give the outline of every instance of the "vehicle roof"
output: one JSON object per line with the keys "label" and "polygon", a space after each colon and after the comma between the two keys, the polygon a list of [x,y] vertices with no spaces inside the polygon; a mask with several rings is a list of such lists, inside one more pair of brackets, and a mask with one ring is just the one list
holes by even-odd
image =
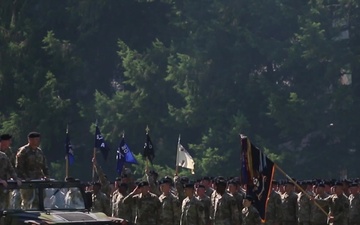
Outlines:
{"label": "vehicle roof", "polygon": [[29,181],[23,181],[21,185],[19,187],[15,181],[8,181],[8,185],[7,189],[25,189],[44,188],[62,188],[81,187],[85,187],[85,183],[81,182],[78,180],[67,181],[49,180],[33,180]]}

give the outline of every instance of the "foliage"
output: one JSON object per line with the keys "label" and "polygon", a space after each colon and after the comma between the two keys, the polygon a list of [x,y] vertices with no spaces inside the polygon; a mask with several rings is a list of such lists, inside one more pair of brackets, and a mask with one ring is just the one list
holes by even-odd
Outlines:
{"label": "foliage", "polygon": [[[240,133],[245,134],[290,174],[299,178],[338,177],[340,170],[349,170],[349,176],[358,176],[356,160],[360,153],[357,131],[360,127],[359,112],[360,83],[356,76],[360,71],[359,1],[308,1],[306,5],[300,0],[252,1],[183,0],[149,1],[68,1],[50,2],[42,0],[36,2],[3,0],[0,9],[0,131],[14,135],[14,149],[26,143],[26,134],[34,129],[42,133],[42,147],[47,156],[54,177],[61,179],[63,171],[65,128],[69,125],[76,161],[70,169],[72,175],[91,180],[91,162],[93,147],[94,123],[97,119],[106,140],[111,147],[110,156],[107,161],[99,159],[99,163],[111,179],[115,178],[116,149],[123,131],[130,148],[136,155],[140,164],[131,167],[137,177],[143,177],[145,164],[141,157],[145,136],[145,127],[149,125],[156,155],[153,167],[161,176],[174,175],[177,138],[181,134],[181,142],[196,161],[195,176],[210,175],[238,176],[240,172]],[[181,170],[181,174],[191,176],[189,171]]]}

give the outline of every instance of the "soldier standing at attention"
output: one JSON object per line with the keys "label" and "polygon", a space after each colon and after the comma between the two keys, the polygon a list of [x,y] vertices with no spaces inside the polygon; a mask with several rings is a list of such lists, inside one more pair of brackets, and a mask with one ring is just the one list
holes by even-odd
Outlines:
{"label": "soldier standing at attention", "polygon": [[46,178],[49,176],[49,171],[46,158],[42,151],[39,147],[40,143],[40,133],[34,132],[28,133],[28,142],[29,143],[19,148],[18,152],[16,156],[16,170],[19,177],[26,180]]}
{"label": "soldier standing at attention", "polygon": [[115,181],[115,188],[116,190],[112,193],[111,200],[111,209],[112,211],[111,216],[114,217],[125,219],[125,220],[130,221],[132,220],[131,209],[132,208],[128,205],[123,204],[123,200],[127,194],[128,185],[125,183],[121,183],[121,178],[117,177]]}
{"label": "soldier standing at attention", "polygon": [[252,205],[253,199],[251,195],[246,195],[246,196],[243,201],[243,205],[244,207],[242,210],[242,225],[261,225],[261,218],[259,213],[257,209]]}
{"label": "soldier standing at attention", "polygon": [[109,198],[107,197],[105,193],[101,192],[101,184],[100,182],[96,182],[93,184],[92,193],[92,211],[97,212],[102,212],[109,216],[111,215],[110,204]]}
{"label": "soldier standing at attention", "polygon": [[146,169],[145,172],[146,177],[147,181],[149,184],[151,193],[156,194],[158,196],[160,196],[161,195],[159,185],[157,180],[158,178],[158,173],[156,171],[152,170],[148,171],[150,170]]}
{"label": "soldier standing at attention", "polygon": [[331,222],[335,225],[347,225],[348,214],[349,210],[349,200],[345,195],[343,192],[343,184],[340,182],[336,182],[335,185],[334,194],[328,197],[328,201],[330,204],[330,218],[329,222],[331,223]]}
{"label": "soldier standing at attention", "polygon": [[199,184],[197,189],[196,192],[197,196],[196,197],[202,204],[204,208],[205,224],[206,225],[210,225],[210,213],[211,201],[210,197],[205,194],[205,186],[201,184]]}
{"label": "soldier standing at attention", "polygon": [[[317,203],[324,211],[328,213],[329,211],[329,206],[327,200],[326,200],[329,195],[326,193],[325,188],[325,184],[323,183],[317,183],[315,187],[315,195],[314,199]],[[327,215],[319,209],[319,207],[315,205],[316,204],[312,202],[311,207],[310,221],[311,225],[326,225],[327,223]]]}
{"label": "soldier standing at attention", "polygon": [[[299,194],[298,192],[297,205],[297,214],[298,224],[301,225],[310,225],[311,204],[311,201],[307,195],[305,194],[300,190]],[[300,182],[299,183],[299,184],[304,191],[305,191],[307,187],[307,183],[304,181]]]}
{"label": "soldier standing at attention", "polygon": [[[133,204],[135,208],[135,225],[158,225],[159,223],[160,203],[158,196],[150,192],[149,182],[145,181],[141,181],[138,185],[131,193],[124,198],[123,202],[126,204]],[[138,189],[140,189],[140,194],[136,194]]]}
{"label": "soldier standing at attention", "polygon": [[349,186],[350,195],[349,198],[349,204],[350,204],[348,217],[349,225],[360,225],[360,194],[358,188],[358,184],[356,183],[351,183]]}
{"label": "soldier standing at attention", "polygon": [[238,206],[237,206],[235,198],[226,192],[226,180],[222,178],[218,178],[215,183],[216,188],[214,192],[211,197],[211,203],[210,218],[213,224],[214,225],[239,225],[240,223]]}
{"label": "soldier standing at attention", "polygon": [[[46,179],[49,175],[49,171],[46,158],[42,150],[39,148],[40,144],[40,133],[36,132],[30,132],[28,135],[28,144],[20,147],[16,155],[16,159],[15,168],[19,178],[26,180],[39,179]],[[30,209],[38,205],[38,200],[39,193],[35,193],[35,190],[25,189],[20,190],[21,200],[21,207],[24,209]]]}
{"label": "soldier standing at attention", "polygon": [[211,197],[211,196],[214,191],[213,187],[212,189],[211,186],[211,181],[210,177],[205,176],[201,181],[201,184],[204,185],[206,190],[205,193],[207,196]]}
{"label": "soldier standing at attention", "polygon": [[240,218],[238,219],[241,220],[241,216],[242,217],[240,212],[242,211],[243,207],[243,201],[244,197],[243,193],[239,192],[238,189],[239,191],[238,185],[239,187],[239,182],[234,179],[233,179],[228,182],[228,191],[232,197],[233,196],[235,198],[237,206],[238,206],[239,214]]}
{"label": "soldier standing at attention", "polygon": [[204,208],[203,206],[194,195],[194,184],[192,183],[188,183],[184,185],[185,198],[182,203],[181,212],[180,225],[205,225],[205,219]]}
{"label": "soldier standing at attention", "polygon": [[15,167],[16,156],[10,147],[11,143],[12,136],[8,134],[2,134],[0,137],[0,150],[5,153],[8,157],[13,167],[14,169]]}
{"label": "soldier standing at attention", "polygon": [[272,189],[269,196],[266,211],[266,225],[280,225],[281,217],[281,206],[282,202],[281,201],[281,197],[279,193],[277,192],[276,191],[278,187],[278,182],[276,181],[272,181]]}
{"label": "soldier standing at attention", "polygon": [[163,178],[159,183],[160,185],[160,189],[162,193],[159,197],[159,200],[161,204],[160,215],[160,225],[178,225],[180,220],[180,203],[177,197],[170,192],[171,188],[171,184],[172,180],[169,178]]}
{"label": "soldier standing at attention", "polygon": [[18,182],[16,183],[20,186],[21,185],[21,181],[17,178],[17,175],[9,159],[5,153],[1,152],[0,153],[0,183],[2,187],[1,189],[0,187],[0,211],[7,207],[9,203],[9,193],[5,192],[2,188],[6,188],[7,186],[7,180],[11,178],[12,178]]}
{"label": "soldier standing at attention", "polygon": [[298,196],[294,192],[294,185],[292,182],[288,181],[285,185],[284,194],[281,195],[281,200],[282,202],[281,207],[282,217],[281,215],[282,221],[281,225],[293,225],[297,224],[297,219],[296,215],[297,209],[297,200]]}

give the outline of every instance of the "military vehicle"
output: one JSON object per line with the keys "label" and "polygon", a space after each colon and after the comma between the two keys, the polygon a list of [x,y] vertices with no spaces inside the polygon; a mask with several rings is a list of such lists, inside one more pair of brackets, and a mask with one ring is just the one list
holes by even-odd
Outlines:
{"label": "military vehicle", "polygon": [[0,201],[5,202],[5,209],[0,211],[0,225],[21,225],[25,224],[32,225],[67,224],[107,225],[116,225],[130,224],[126,221],[119,218],[108,217],[104,213],[91,211],[92,203],[92,197],[91,192],[86,192],[86,184],[74,179],[66,181],[46,180],[39,180],[25,181],[19,186],[13,181],[8,181],[8,188],[0,187]]}

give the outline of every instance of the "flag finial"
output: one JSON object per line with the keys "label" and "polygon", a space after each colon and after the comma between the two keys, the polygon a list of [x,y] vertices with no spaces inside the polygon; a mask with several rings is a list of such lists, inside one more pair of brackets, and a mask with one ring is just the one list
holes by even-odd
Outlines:
{"label": "flag finial", "polygon": [[148,125],[147,125],[145,130],[146,132],[146,134],[148,134],[150,130]]}
{"label": "flag finial", "polygon": [[123,129],[122,134],[122,138],[126,137],[125,136],[125,131]]}
{"label": "flag finial", "polygon": [[67,123],[66,130],[66,134],[68,134],[69,129],[69,125]]}

